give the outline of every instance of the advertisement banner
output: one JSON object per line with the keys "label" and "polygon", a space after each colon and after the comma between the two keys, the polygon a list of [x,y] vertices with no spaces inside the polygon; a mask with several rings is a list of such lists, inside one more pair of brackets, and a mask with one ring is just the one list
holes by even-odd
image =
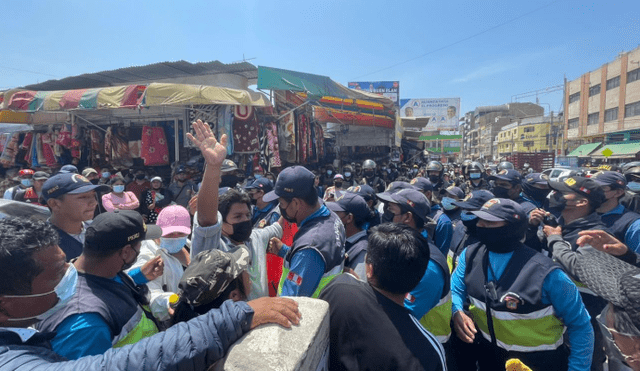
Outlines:
{"label": "advertisement banner", "polygon": [[459,123],[460,98],[429,98],[425,99],[402,99],[400,102],[400,113],[401,117],[429,117],[430,119],[425,129],[428,130],[457,130]]}
{"label": "advertisement banner", "polygon": [[377,82],[349,82],[347,86],[351,89],[360,90],[379,94],[384,96],[392,100],[396,106],[399,106],[400,101],[399,96],[399,81],[379,81]]}

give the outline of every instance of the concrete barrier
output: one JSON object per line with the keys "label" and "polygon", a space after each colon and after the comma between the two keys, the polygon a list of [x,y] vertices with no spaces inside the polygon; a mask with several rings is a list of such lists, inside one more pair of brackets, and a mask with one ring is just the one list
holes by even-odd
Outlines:
{"label": "concrete barrier", "polygon": [[302,317],[300,324],[289,329],[273,324],[263,325],[247,333],[232,346],[225,358],[214,365],[213,370],[220,371],[273,370],[284,371],[305,371],[328,370],[329,342],[329,305],[325,301],[303,297],[295,297]]}

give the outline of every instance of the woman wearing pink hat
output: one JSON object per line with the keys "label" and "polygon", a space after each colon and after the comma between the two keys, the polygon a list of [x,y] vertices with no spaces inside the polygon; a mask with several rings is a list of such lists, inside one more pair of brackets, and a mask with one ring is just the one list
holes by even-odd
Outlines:
{"label": "woman wearing pink hat", "polygon": [[164,208],[158,215],[156,224],[162,228],[162,235],[160,239],[143,241],[137,261],[131,269],[141,266],[156,256],[160,255],[164,263],[164,273],[157,278],[147,283],[150,293],[150,308],[153,315],[160,321],[165,321],[171,318],[172,312],[170,308],[170,297],[178,291],[178,284],[184,272],[184,268],[190,264],[189,252],[184,248],[191,245],[188,236],[191,232],[191,226],[190,215],[187,209],[179,205],[171,205]]}

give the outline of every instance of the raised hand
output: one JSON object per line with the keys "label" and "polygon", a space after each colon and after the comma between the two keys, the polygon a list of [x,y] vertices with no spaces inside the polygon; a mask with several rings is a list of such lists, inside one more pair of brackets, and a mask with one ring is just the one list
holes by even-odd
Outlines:
{"label": "raised hand", "polygon": [[222,135],[219,142],[216,139],[208,124],[203,122],[199,119],[191,124],[196,134],[196,138],[190,133],[186,134],[188,139],[192,141],[201,151],[207,163],[213,166],[221,166],[227,154],[227,135]]}

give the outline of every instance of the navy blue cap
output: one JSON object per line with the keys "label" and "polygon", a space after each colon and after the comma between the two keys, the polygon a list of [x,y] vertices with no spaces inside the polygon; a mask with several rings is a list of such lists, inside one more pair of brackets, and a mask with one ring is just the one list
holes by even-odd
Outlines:
{"label": "navy blue cap", "polygon": [[433,189],[433,185],[429,179],[422,177],[417,177],[413,179],[412,179],[410,183],[412,185],[419,190],[423,192],[432,191]]}
{"label": "navy blue cap", "polygon": [[627,183],[625,176],[623,174],[613,171],[600,171],[590,177],[597,183],[602,186],[608,186],[612,188],[618,188],[623,189],[626,187]]}
{"label": "navy blue cap", "polygon": [[250,184],[245,187],[246,190],[255,189],[261,190],[267,193],[272,191],[274,187],[272,182],[268,178],[262,177],[258,179],[257,179]]}
{"label": "navy blue cap", "polygon": [[62,166],[62,167],[59,172],[62,173],[69,173],[78,174],[79,172],[76,166],[69,164]]}
{"label": "navy blue cap", "polygon": [[352,186],[350,187],[345,191],[352,193],[358,194],[359,195],[365,199],[365,201],[374,200],[376,196],[376,193],[374,189],[368,185],[360,185],[356,186]]}
{"label": "navy blue cap", "polygon": [[112,190],[108,185],[93,185],[88,179],[81,175],[72,173],[58,173],[45,182],[42,188],[42,194],[45,200],[45,201],[51,198],[57,198],[66,194],[79,194],[89,192],[95,190],[105,192]]}
{"label": "navy blue cap", "polygon": [[510,199],[494,198],[485,203],[479,210],[474,211],[470,211],[481,219],[489,221],[504,221],[510,224],[526,223],[528,220],[524,209],[516,202]]}
{"label": "navy blue cap", "polygon": [[549,185],[552,189],[561,193],[565,193],[569,192],[576,193],[588,199],[595,208],[598,208],[602,203],[606,201],[604,191],[601,185],[596,182],[595,180],[588,178],[576,176],[566,178],[562,181],[550,181]]}
{"label": "navy blue cap", "polygon": [[116,210],[113,212],[109,212],[100,214],[94,218],[92,222],[86,229],[85,246],[94,250],[107,251],[111,250],[115,251],[129,244],[133,245],[139,241],[160,238],[162,235],[162,228],[156,225],[146,225],[142,217],[138,212],[131,210]]}
{"label": "navy blue cap", "polygon": [[427,217],[430,213],[431,210],[429,201],[424,194],[414,189],[403,189],[395,193],[381,193],[377,196],[384,201],[398,204],[408,209],[417,217],[421,219],[425,222],[427,222]]}
{"label": "navy blue cap", "polygon": [[445,189],[446,193],[447,193],[459,199],[463,199],[465,197],[465,193],[464,192],[461,188],[455,186],[451,186]]}
{"label": "navy blue cap", "polygon": [[394,181],[387,186],[384,193],[395,193],[401,190],[405,189],[409,189],[416,190],[416,187],[407,182],[401,181]]}
{"label": "navy blue cap", "polygon": [[459,201],[454,201],[453,203],[454,205],[466,210],[479,210],[485,203],[491,199],[496,198],[492,192],[485,190],[476,190],[467,195],[465,198]]}
{"label": "navy blue cap", "polygon": [[489,180],[502,180],[507,181],[511,183],[517,184],[521,183],[522,179],[522,176],[519,171],[512,169],[504,169],[502,170],[496,174],[489,177]]}
{"label": "navy blue cap", "polygon": [[296,197],[301,198],[307,195],[313,187],[315,178],[314,174],[303,166],[292,166],[286,168],[279,174],[275,185],[275,189],[263,196],[263,202],[270,202],[282,197],[289,199]]}
{"label": "navy blue cap", "polygon": [[337,196],[335,201],[326,203],[327,208],[335,212],[338,211],[345,212],[353,214],[356,220],[361,221],[366,220],[369,216],[370,210],[364,198],[354,193],[346,192],[339,196]]}
{"label": "navy blue cap", "polygon": [[547,185],[549,184],[548,179],[548,177],[544,176],[540,173],[530,173],[525,176],[522,182],[524,184],[535,185],[533,184],[540,185]]}

